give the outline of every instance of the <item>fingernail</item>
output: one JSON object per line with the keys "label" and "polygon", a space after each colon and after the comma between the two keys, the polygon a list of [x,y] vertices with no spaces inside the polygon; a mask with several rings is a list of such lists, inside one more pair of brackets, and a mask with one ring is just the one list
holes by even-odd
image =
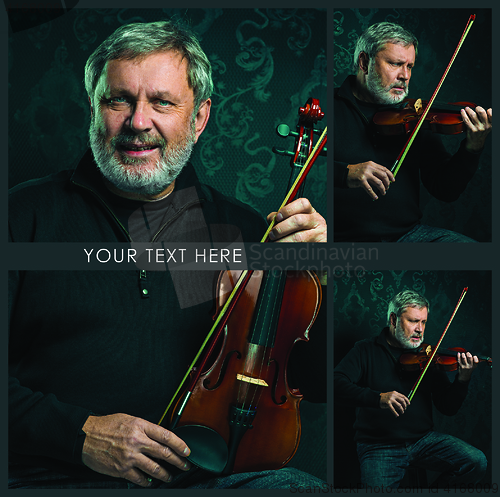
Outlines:
{"label": "fingernail", "polygon": [[272,230],[269,234],[269,238],[272,240],[275,240],[276,238],[276,237],[273,231]]}
{"label": "fingernail", "polygon": [[279,222],[283,220],[283,214],[280,212],[279,212],[276,217],[277,221]]}
{"label": "fingernail", "polygon": [[183,453],[184,456],[189,456],[191,451],[190,451],[189,447],[186,447],[186,448]]}
{"label": "fingernail", "polygon": [[191,469],[191,464],[188,462],[187,461],[184,465],[183,470],[186,471],[190,469]]}

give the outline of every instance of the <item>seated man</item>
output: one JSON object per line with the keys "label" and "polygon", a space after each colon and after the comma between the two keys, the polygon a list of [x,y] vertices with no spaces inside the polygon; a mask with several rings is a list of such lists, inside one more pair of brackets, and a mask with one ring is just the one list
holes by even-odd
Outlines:
{"label": "seated man", "polygon": [[339,88],[335,89],[334,102],[334,203],[334,240],[340,242],[380,242],[472,242],[470,238],[453,232],[420,224],[419,191],[420,179],[431,195],[440,200],[450,202],[456,200],[464,190],[478,167],[480,155],[492,126],[492,109],[485,110],[481,107],[460,109],[467,131],[458,151],[452,156],[447,152],[438,136],[427,130],[420,130],[395,179],[391,168],[405,145],[409,135],[392,136],[377,132],[372,117],[382,109],[403,107],[401,103],[408,95],[409,84],[417,55],[418,42],[414,35],[396,24],[383,22],[371,26],[359,37],[354,54],[355,76],[349,76]]}
{"label": "seated man", "polygon": [[[10,273],[9,405],[10,479],[11,488],[121,488],[154,486],[205,488],[288,488],[292,485],[322,484],[318,479],[292,470],[235,475],[213,479],[203,472],[188,471],[190,449],[182,439],[156,424],[213,321],[213,278],[209,271],[147,271],[141,268],[137,271],[15,272]],[[223,243],[260,241],[267,224],[251,209],[200,183],[188,161],[192,147],[203,131],[210,115],[211,67],[194,36],[168,22],[124,25],[100,45],[87,61],[85,82],[92,111],[89,135],[92,152],[85,155],[74,172],[64,172],[15,187],[10,197],[9,234],[12,242],[192,242]],[[326,223],[306,199],[298,199],[279,211],[270,238],[276,241],[326,241]]]}
{"label": "seated man", "polygon": [[[415,384],[421,371],[402,371],[399,362],[400,355],[419,349],[423,341],[430,303],[423,297],[412,290],[405,290],[394,296],[389,303],[387,313],[388,325],[379,336],[357,342],[354,347],[334,370],[334,400],[340,404],[356,407],[355,438],[360,465],[362,482],[365,486],[398,488],[409,464],[442,473],[431,486],[441,488],[452,488],[452,486],[479,482],[483,476],[487,466],[486,458],[481,451],[454,437],[433,431],[432,404],[441,412],[447,415],[454,415],[460,408],[467,394],[468,384],[473,371],[478,366],[478,357],[468,353],[457,353],[458,372],[453,383],[449,381],[446,372],[430,367],[416,389]],[[411,402],[405,394],[413,390]]]}

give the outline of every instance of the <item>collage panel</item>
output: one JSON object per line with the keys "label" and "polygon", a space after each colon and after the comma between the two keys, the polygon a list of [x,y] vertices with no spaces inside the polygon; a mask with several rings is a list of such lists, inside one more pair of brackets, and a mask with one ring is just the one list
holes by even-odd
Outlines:
{"label": "collage panel", "polygon": [[482,492],[496,491],[492,439],[492,271],[414,270],[364,272],[334,282],[334,484],[335,488],[366,489],[377,492],[398,488],[419,489],[425,488],[446,489],[453,494],[472,489]]}
{"label": "collage panel", "polygon": [[[226,488],[282,488],[322,486],[326,476],[326,305],[321,305],[324,289],[314,271],[255,271],[233,310],[221,312],[240,276],[239,272],[179,271],[183,276],[176,278],[175,271],[150,271],[147,296],[140,288],[135,271],[9,271],[9,312],[10,488]],[[137,450],[145,461],[134,459]],[[212,297],[215,282],[217,298]],[[174,479],[165,484],[168,474]]]}
{"label": "collage panel", "polygon": [[334,242],[492,242],[492,237],[492,64],[492,9],[484,8],[364,8],[340,8],[333,11],[334,147]]}
{"label": "collage panel", "polygon": [[[245,488],[274,489],[324,488],[327,477],[327,314],[326,275],[300,256],[301,271],[290,269],[301,244],[277,263],[260,255],[256,268],[244,267],[247,248],[262,242],[326,242],[327,204],[326,142],[326,9],[321,7],[294,9],[69,8],[61,9],[8,9],[9,39],[9,251],[14,256],[9,265],[9,489]],[[307,182],[301,192],[296,185],[307,168]],[[77,252],[89,266],[85,271],[75,256]],[[263,271],[259,264],[271,261],[273,268]]]}
{"label": "collage panel", "polygon": [[[156,200],[168,191],[160,185],[178,178],[178,190],[199,182],[254,209],[264,219],[280,207],[288,191],[292,162],[302,165],[326,126],[326,11],[320,8],[300,9],[75,9],[51,19],[47,11],[35,12],[9,10],[9,187],[19,189],[20,183],[54,174],[60,183],[68,178],[63,171],[77,169],[71,181],[86,188],[94,187],[95,156],[100,171],[111,184],[132,195],[142,191]],[[138,115],[128,115],[131,105],[143,97],[134,94],[138,81],[129,81],[127,87],[121,78],[148,71],[148,64],[136,65],[133,60],[122,61],[103,79],[98,79],[106,56],[104,41],[120,43],[120,36],[127,36],[126,26],[165,21],[192,32],[201,45],[199,81],[177,80],[167,74],[172,93],[183,91],[182,84],[195,94],[196,110],[166,93],[146,109],[138,108]],[[322,229],[299,241],[321,241],[326,238],[327,200],[326,156],[324,152],[312,163],[303,194],[310,202],[308,206],[289,207],[293,213],[319,213],[315,219]],[[163,156],[162,175],[155,176],[153,186],[144,186],[130,170],[124,169],[122,176],[113,170],[113,160],[120,155],[130,166],[148,162],[148,155],[156,161]],[[11,233],[13,241],[89,241],[89,236],[67,230],[57,238],[45,228],[45,233]],[[166,152],[174,152],[182,164],[188,162],[183,175],[164,158]],[[149,32],[135,34],[140,39],[149,40],[148,50],[154,50],[156,25],[151,25]],[[19,192],[11,205],[10,220],[15,222],[19,203],[25,205],[24,196]],[[163,72],[172,71],[183,57],[170,61]],[[259,243],[265,231],[242,240]],[[161,78],[166,75],[158,73],[147,76]],[[176,131],[180,126],[185,130],[179,137]],[[149,70],[159,67],[154,59]],[[146,95],[152,104],[154,95]],[[102,127],[110,127],[103,136]],[[103,52],[95,52],[100,45]],[[144,166],[146,174],[153,174]]]}

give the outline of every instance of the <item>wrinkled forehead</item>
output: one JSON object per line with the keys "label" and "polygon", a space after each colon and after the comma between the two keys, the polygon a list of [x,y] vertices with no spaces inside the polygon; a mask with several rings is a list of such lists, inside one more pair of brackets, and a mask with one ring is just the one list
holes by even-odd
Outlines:
{"label": "wrinkled forehead", "polygon": [[407,44],[395,42],[386,42],[376,54],[375,57],[386,58],[396,58],[401,61],[404,61],[411,64],[414,64],[416,56],[415,53],[415,48],[413,44]]}
{"label": "wrinkled forehead", "polygon": [[179,51],[170,50],[133,57],[122,57],[107,61],[101,73],[94,92],[94,96],[98,97],[111,90],[136,92],[142,89],[156,93],[163,93],[174,90],[193,97],[193,91],[188,80],[188,65],[187,60]]}
{"label": "wrinkled forehead", "polygon": [[428,310],[426,306],[420,307],[416,305],[409,305],[403,309],[401,313],[401,315],[405,314],[405,317],[415,319],[425,319],[427,318]]}

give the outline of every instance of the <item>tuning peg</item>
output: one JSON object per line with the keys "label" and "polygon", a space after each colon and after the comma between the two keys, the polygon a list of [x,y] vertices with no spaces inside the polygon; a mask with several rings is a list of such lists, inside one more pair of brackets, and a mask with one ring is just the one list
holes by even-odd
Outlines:
{"label": "tuning peg", "polygon": [[279,155],[294,157],[295,153],[290,151],[284,150],[280,150],[273,146],[272,151],[275,153]]}
{"label": "tuning peg", "polygon": [[284,138],[288,137],[289,136],[298,136],[298,133],[294,131],[291,131],[289,126],[286,124],[282,123],[277,126],[276,131],[278,135]]}

